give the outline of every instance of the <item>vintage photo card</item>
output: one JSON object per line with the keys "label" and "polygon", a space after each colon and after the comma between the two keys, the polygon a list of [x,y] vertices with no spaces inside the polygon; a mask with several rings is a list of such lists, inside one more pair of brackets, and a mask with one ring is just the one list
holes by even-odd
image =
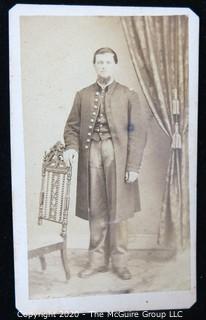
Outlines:
{"label": "vintage photo card", "polygon": [[126,311],[190,308],[196,302],[196,187],[198,88],[198,44],[199,18],[189,8],[155,8],[86,6],[16,5],[9,11],[11,137],[13,217],[16,307],[22,314],[41,314]]}

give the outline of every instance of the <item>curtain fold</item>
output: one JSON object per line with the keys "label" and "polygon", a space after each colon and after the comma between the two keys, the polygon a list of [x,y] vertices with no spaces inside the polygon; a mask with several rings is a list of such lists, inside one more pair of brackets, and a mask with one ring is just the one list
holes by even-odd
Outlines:
{"label": "curtain fold", "polygon": [[149,106],[154,116],[162,130],[171,138],[171,144],[170,157],[166,176],[165,191],[163,196],[159,227],[158,240],[160,246],[176,248],[181,248],[185,247],[189,239],[189,193],[188,176],[189,172],[188,159],[188,18],[185,16],[139,16],[127,17],[121,17],[122,25],[135,71]]}

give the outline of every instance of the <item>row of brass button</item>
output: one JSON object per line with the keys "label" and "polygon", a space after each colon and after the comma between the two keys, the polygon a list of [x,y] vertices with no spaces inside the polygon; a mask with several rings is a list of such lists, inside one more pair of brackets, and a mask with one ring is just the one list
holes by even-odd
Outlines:
{"label": "row of brass button", "polygon": [[[97,91],[95,94],[95,96],[94,103],[95,101],[94,108],[96,111],[98,109],[98,105],[97,104],[98,100],[97,95],[98,97],[100,93]],[[91,130],[93,129],[94,121],[93,117],[92,119],[91,117],[90,121],[93,125],[89,125],[89,129]],[[94,111],[92,112],[92,116],[94,116],[94,117],[98,114],[96,113],[98,112]],[[86,141],[88,144],[91,140],[89,137],[88,139],[87,137]],[[92,133],[90,130],[88,133],[88,136],[91,137]],[[89,145],[87,144],[85,145],[85,149],[88,149],[89,147]]]}

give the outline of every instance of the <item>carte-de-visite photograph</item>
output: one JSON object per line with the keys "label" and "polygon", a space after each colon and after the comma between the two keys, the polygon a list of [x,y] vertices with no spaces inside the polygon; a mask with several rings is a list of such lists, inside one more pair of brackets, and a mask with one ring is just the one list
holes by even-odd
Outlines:
{"label": "carte-de-visite photograph", "polygon": [[11,143],[16,303],[20,310],[49,312],[65,310],[90,311],[124,310],[189,307],[195,302],[196,285],[195,278],[196,180],[198,44],[198,18],[190,9],[152,8],[128,8],[51,6],[38,6],[16,5],[10,12],[10,83],[11,105]]}

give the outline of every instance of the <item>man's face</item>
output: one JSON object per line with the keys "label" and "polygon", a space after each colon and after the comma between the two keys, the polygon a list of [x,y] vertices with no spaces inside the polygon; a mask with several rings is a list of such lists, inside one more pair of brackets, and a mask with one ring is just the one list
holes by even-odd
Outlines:
{"label": "man's face", "polygon": [[114,59],[114,55],[111,53],[104,53],[102,54],[97,54],[96,56],[96,60],[94,66],[98,77],[105,78],[113,77],[115,70],[116,65]]}

